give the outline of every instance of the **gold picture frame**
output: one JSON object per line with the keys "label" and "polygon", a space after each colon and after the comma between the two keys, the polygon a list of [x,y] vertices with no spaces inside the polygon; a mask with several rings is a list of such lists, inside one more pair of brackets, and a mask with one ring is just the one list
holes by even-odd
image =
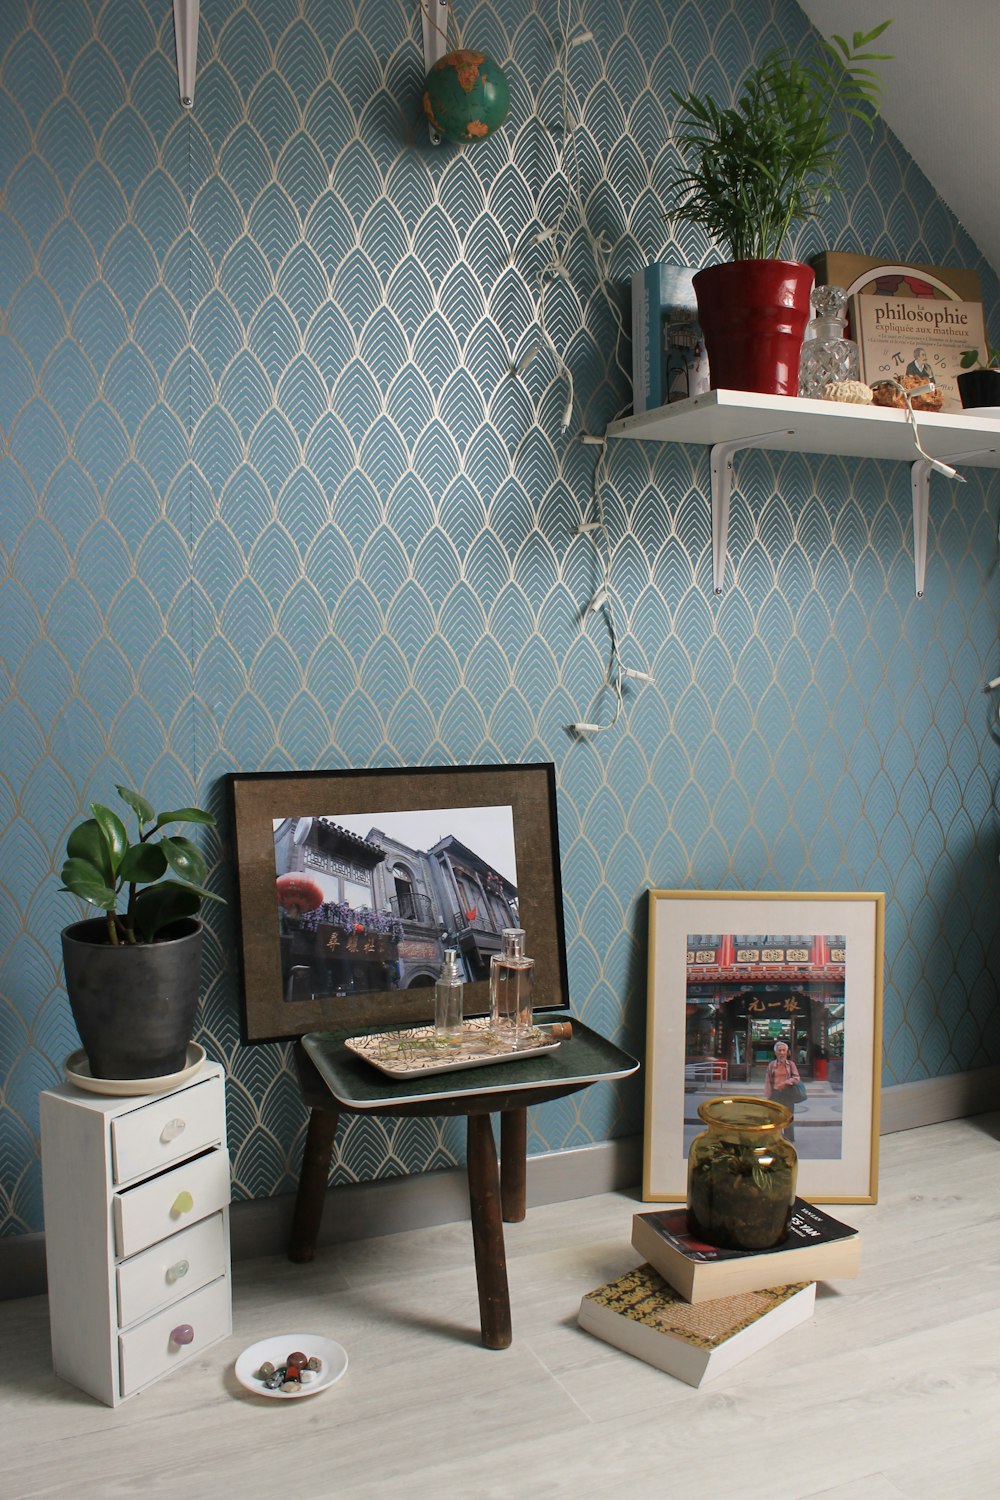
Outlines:
{"label": "gold picture frame", "polygon": [[703,1128],[696,1109],[705,1098],[727,1094],[763,1094],[768,1062],[777,1041],[788,1043],[806,1089],[806,1102],[796,1106],[793,1127],[799,1159],[797,1192],[817,1203],[874,1203],[877,1199],[885,896],[877,892],[720,892],[650,890],[643,1198],[649,1201],[684,1200],[689,1142]]}

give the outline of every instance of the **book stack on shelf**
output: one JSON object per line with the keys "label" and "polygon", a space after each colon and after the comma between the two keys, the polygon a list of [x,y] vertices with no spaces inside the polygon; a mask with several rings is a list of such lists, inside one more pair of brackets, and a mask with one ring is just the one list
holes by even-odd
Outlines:
{"label": "book stack on shelf", "polygon": [[985,364],[986,335],[978,273],[965,268],[898,263],[858,254],[826,251],[813,258],[817,282],[843,286],[847,292],[849,335],[858,343],[862,381],[873,386],[880,380],[913,376],[938,388],[941,412],[960,413],[964,407],[957,383],[966,349],[981,352]]}
{"label": "book stack on shelf", "polygon": [[698,318],[692,268],[659,262],[647,266],[633,274],[631,281],[632,317],[633,412],[639,413],[707,392],[710,384],[707,356]]}
{"label": "book stack on shelf", "polygon": [[764,1251],[736,1251],[704,1244],[688,1234],[686,1207],[633,1215],[632,1246],[645,1257],[645,1263],[583,1296],[578,1316],[579,1327],[696,1387],[716,1377],[813,1315],[817,1280],[853,1279],[860,1265],[860,1237],[858,1231],[798,1198],[794,1204],[789,1233],[780,1245]]}

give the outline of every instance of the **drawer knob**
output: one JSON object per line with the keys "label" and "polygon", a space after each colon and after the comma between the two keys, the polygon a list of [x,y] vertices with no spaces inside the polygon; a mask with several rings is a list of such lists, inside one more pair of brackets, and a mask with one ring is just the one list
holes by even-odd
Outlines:
{"label": "drawer knob", "polygon": [[190,1192],[186,1190],[182,1190],[175,1199],[170,1210],[172,1216],[177,1217],[185,1213],[190,1212],[194,1205],[194,1201]]}
{"label": "drawer knob", "polygon": [[166,1144],[170,1143],[182,1134],[186,1127],[186,1121],[181,1118],[174,1118],[166,1123],[160,1133],[160,1139],[161,1143]]}
{"label": "drawer knob", "polygon": [[194,1330],[192,1326],[188,1324],[183,1324],[173,1329],[170,1335],[172,1342],[180,1346],[186,1345],[192,1343],[194,1338]]}
{"label": "drawer knob", "polygon": [[182,1259],[169,1267],[166,1273],[166,1279],[170,1285],[183,1278],[189,1271],[189,1261]]}

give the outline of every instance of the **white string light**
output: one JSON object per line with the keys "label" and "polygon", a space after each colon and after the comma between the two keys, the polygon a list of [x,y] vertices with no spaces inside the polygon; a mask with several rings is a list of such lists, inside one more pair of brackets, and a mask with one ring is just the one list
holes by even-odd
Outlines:
{"label": "white string light", "polygon": [[966,482],[964,476],[960,474],[951,466],[930,456],[923,447],[920,440],[915,412],[910,399],[925,394],[936,388],[932,381],[910,388],[905,387],[897,378],[889,376],[879,383],[890,383],[903,395],[906,419],[912,430],[912,436],[915,448],[920,457],[933,469],[941,474],[958,482]]}
{"label": "white string light", "polygon": [[[595,235],[589,225],[583,193],[578,136],[583,121],[570,78],[570,54],[584,45],[596,45],[594,35],[583,23],[581,0],[567,0],[565,19],[562,0],[556,0],[556,22],[560,38],[557,53],[561,119],[559,129],[551,131],[556,145],[556,168],[567,186],[553,224],[538,231],[532,242],[547,253],[538,273],[532,336],[525,350],[511,365],[511,374],[521,377],[538,354],[547,350],[555,364],[557,377],[565,383],[567,396],[560,423],[563,434],[570,429],[577,400],[573,373],[548,328],[549,298],[561,284],[570,285],[571,279],[567,258],[574,234],[581,228],[587,239],[597,271],[598,288],[615,326],[615,364],[628,383],[632,378],[621,357],[625,329],[621,309],[610,290],[612,283],[610,262],[614,247],[603,232]],[[594,544],[601,575],[597,587],[582,612],[582,620],[599,615],[603,616],[611,645],[607,676],[600,692],[609,687],[614,694],[615,710],[609,723],[581,720],[567,726],[578,735],[593,735],[617,726],[624,708],[624,680],[645,683],[653,680],[648,672],[626,668],[621,660],[616,616],[618,605],[611,579],[612,550],[604,510],[602,489],[606,481],[606,438],[581,433],[582,442],[600,447],[594,474],[591,502],[596,508],[596,519],[581,518],[577,534],[588,537]],[[627,404],[615,416],[625,414]],[[572,224],[567,222],[572,207]]]}

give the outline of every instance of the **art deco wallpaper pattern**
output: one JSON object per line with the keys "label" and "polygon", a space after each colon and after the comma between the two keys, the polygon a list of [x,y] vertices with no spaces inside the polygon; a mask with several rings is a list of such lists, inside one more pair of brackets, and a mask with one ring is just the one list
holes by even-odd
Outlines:
{"label": "art deco wallpaper pattern", "polygon": [[[549,295],[550,333],[573,372],[578,399],[568,433],[560,430],[567,389],[547,352],[516,378],[509,365],[531,342],[546,228],[578,224],[559,165],[558,37],[571,0],[457,5],[462,33],[502,62],[513,92],[507,127],[475,148],[431,148],[418,122],[420,13],[411,0],[204,0],[194,114],[178,107],[170,0],[6,0],[0,10],[0,713],[0,1226],[10,1235],[41,1227],[36,1101],[76,1043],[60,977],[58,931],[75,913],[57,885],[65,835],[89,802],[131,782],[159,805],[201,800],[223,812],[219,778],[231,769],[552,760],[557,764],[571,993],[582,1019],[641,1052],[644,1025],[645,891],[651,886],[884,889],[888,895],[884,1082],[904,1081],[998,1062],[994,756],[984,681],[996,671],[995,480],[974,469],[962,488],[934,479],[927,598],[914,599],[907,467],[751,452],[740,460],[726,593],[712,597],[706,451],[612,443],[604,492],[623,657],[653,681],[630,680],[620,725],[587,741],[566,731],[571,720],[611,715],[599,692],[609,653],[602,616],[582,614],[601,576],[588,519],[597,449],[581,444],[629,402],[588,235],[571,235],[568,278]],[[751,56],[808,30],[792,0],[587,0],[572,11],[593,35],[570,51],[571,93],[582,113],[574,139],[590,234],[605,237],[616,283],[650,257],[704,263],[716,253],[693,232],[672,237],[662,189],[672,161],[670,89],[730,88]],[[304,1122],[285,1046],[240,1047],[232,908],[212,913],[201,1040],[226,1065],[236,1193],[256,1197],[292,1187]],[[896,141],[852,129],[842,151],[847,195],[795,247],[803,257],[824,245],[978,268],[991,306],[997,281]],[[451,1164],[463,1148],[452,1126],[353,1122],[335,1162],[339,1181]],[[593,1089],[533,1115],[530,1149],[559,1150],[639,1130],[642,1083]],[[234,895],[225,822],[209,847],[216,889]]]}

